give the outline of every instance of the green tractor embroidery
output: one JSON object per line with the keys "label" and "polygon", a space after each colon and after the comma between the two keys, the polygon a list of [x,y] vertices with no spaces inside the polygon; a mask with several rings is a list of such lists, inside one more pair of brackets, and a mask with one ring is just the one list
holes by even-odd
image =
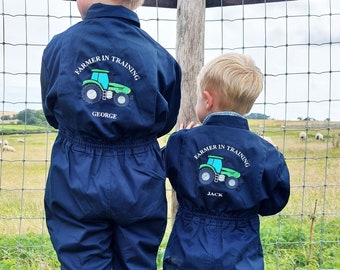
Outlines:
{"label": "green tractor embroidery", "polygon": [[92,74],[91,79],[83,81],[82,97],[87,103],[94,104],[100,100],[113,99],[116,105],[121,106],[127,106],[130,100],[128,95],[131,93],[131,89],[128,87],[117,83],[109,82],[109,71],[97,69],[91,70]]}
{"label": "green tractor embroidery", "polygon": [[222,164],[223,157],[215,156],[208,156],[208,160],[206,164],[201,164],[199,168],[199,178],[200,182],[206,185],[211,183],[214,182],[225,182],[225,184],[228,188],[232,189],[236,188],[239,184],[239,181],[240,173],[232,169],[223,167]]}

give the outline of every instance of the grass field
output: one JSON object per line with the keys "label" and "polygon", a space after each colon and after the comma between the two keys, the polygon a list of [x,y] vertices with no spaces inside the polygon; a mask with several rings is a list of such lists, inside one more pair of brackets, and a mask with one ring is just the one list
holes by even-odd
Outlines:
{"label": "grass field", "polygon": [[[284,154],[291,173],[291,197],[287,206],[280,214],[273,217],[261,218],[261,235],[263,243],[266,265],[266,269],[340,269],[340,203],[338,199],[340,192],[340,150],[339,141],[340,127],[339,123],[314,122],[308,125],[308,140],[299,140],[300,131],[306,131],[306,122],[298,121],[287,122],[272,120],[250,120],[251,129],[270,137]],[[14,135],[5,135],[1,140],[6,140],[17,150],[13,152],[2,152],[0,166],[0,269],[58,269],[58,263],[48,238],[44,220],[43,200],[44,188],[49,162],[51,148],[56,135],[55,133],[48,133],[23,135],[18,133]],[[164,251],[169,231],[168,230],[159,252],[159,266]],[[320,131],[324,136],[325,140],[321,141],[315,140],[314,135]],[[168,185],[169,211],[171,206],[171,190]],[[164,145],[166,138],[163,138],[159,143]]]}

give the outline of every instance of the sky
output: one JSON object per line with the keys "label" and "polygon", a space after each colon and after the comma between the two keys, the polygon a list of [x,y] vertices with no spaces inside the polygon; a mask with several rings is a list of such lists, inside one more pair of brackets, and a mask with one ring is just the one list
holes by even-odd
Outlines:
{"label": "sky", "polygon": [[[298,0],[285,2],[212,8],[206,9],[205,40],[205,63],[224,52],[235,51],[250,55],[265,75],[264,90],[257,100],[251,112],[265,114],[275,119],[292,120],[299,118],[311,117],[320,120],[329,119],[340,122],[340,60],[340,0]],[[63,31],[73,24],[81,20],[75,3],[61,0],[0,0],[0,27],[1,31],[0,76],[0,111],[19,111],[26,108],[41,109],[39,75],[42,52],[47,43],[54,35]],[[141,21],[141,27],[175,56],[176,36],[176,9],[141,7],[136,11]]]}

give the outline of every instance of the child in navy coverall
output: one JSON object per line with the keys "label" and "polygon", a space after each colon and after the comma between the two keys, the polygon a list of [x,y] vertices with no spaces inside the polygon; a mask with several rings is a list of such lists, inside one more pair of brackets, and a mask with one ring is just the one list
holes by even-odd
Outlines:
{"label": "child in navy coverall", "polygon": [[170,54],[141,29],[137,15],[133,10],[142,4],[142,0],[78,0],[77,4],[83,20],[62,33],[55,36],[44,51],[41,70],[41,82],[43,107],[46,118],[51,125],[59,130],[53,149],[45,196],[45,208],[48,229],[62,269],[75,270],[93,270],[114,269],[147,270],[156,269],[156,255],[166,227],[167,209],[165,193],[165,165],[156,139],[169,132],[176,123],[180,101],[181,70],[178,64]]}
{"label": "child in navy coverall", "polygon": [[203,125],[189,129],[183,129],[171,135],[166,146],[165,154],[167,175],[176,193],[179,206],[171,235],[164,256],[164,270],[174,269],[187,270],[255,270],[264,269],[263,256],[259,233],[259,215],[274,215],[283,209],[287,202],[290,194],[289,173],[283,156],[274,146],[250,131],[247,120],[241,116],[249,112],[262,89],[262,74],[250,57],[235,53],[227,53],[215,59],[203,67],[197,78],[197,95],[196,114]]}

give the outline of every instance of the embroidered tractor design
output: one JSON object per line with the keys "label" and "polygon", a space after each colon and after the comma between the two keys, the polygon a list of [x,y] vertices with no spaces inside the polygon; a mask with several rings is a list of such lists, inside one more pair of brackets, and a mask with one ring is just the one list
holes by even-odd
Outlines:
{"label": "embroidered tractor design", "polygon": [[109,82],[109,71],[97,69],[91,70],[92,74],[91,79],[83,81],[82,97],[87,103],[94,104],[100,100],[113,99],[115,104],[119,106],[126,106],[130,100],[128,95],[131,93],[131,89],[128,87],[117,83]]}
{"label": "embroidered tractor design", "polygon": [[208,156],[208,160],[206,164],[201,164],[199,168],[199,178],[200,182],[207,185],[213,182],[225,182],[225,184],[228,188],[232,189],[237,187],[239,183],[239,181],[240,173],[232,169],[223,167],[222,162],[223,158],[218,156]]}

